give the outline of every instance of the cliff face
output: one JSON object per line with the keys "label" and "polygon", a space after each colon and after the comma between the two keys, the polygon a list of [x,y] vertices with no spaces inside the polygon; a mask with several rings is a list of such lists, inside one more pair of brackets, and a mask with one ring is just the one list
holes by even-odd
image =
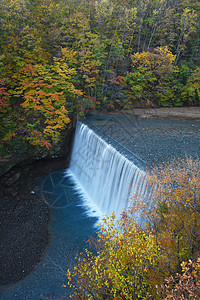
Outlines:
{"label": "cliff face", "polygon": [[57,143],[56,147],[48,149],[44,149],[43,151],[39,150],[35,147],[35,149],[33,146],[27,149],[26,150],[23,146],[19,149],[14,151],[10,150],[6,153],[7,154],[2,156],[0,152],[0,177],[7,173],[10,170],[14,167],[21,167],[32,164],[37,161],[42,160],[46,160],[48,161],[56,158],[57,159],[66,159],[69,155],[70,151],[70,147],[73,135],[74,130],[73,128],[64,132],[63,131],[62,139]]}

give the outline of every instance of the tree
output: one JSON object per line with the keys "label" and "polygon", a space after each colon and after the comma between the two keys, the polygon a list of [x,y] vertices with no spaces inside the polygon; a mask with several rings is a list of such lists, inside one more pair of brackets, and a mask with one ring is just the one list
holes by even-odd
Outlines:
{"label": "tree", "polygon": [[199,259],[198,257],[197,262],[192,262],[190,259],[188,263],[184,262],[181,263],[182,272],[180,274],[178,273],[174,276],[171,275],[169,278],[165,279],[165,283],[158,287],[159,294],[163,297],[161,298],[165,300],[169,299],[180,300],[195,299],[199,299],[200,297],[200,257]]}
{"label": "tree", "polygon": [[182,98],[186,101],[191,103],[195,105],[197,104],[198,105],[200,101],[200,67],[197,67],[190,75],[189,77],[188,75],[187,81],[181,94]]}
{"label": "tree", "polygon": [[[151,292],[153,299],[161,299],[161,295],[155,287],[162,284],[165,286],[164,282],[165,278],[174,277],[176,273],[180,273],[182,261],[195,261],[199,258],[200,240],[200,176],[200,161],[189,158],[186,159],[174,160],[163,166],[163,165],[156,167],[147,173],[147,180],[151,197],[148,201],[140,197],[140,195],[132,195],[129,209],[129,213],[134,219],[138,214],[140,219],[144,220],[144,228],[154,231],[154,237],[158,243],[160,248],[160,254],[157,263],[154,267],[149,266],[148,278],[151,288]],[[172,287],[172,281],[170,286]]]}
{"label": "tree", "polygon": [[11,111],[9,92],[8,94],[7,88],[5,84],[5,80],[0,80],[0,110],[1,124],[0,137],[3,143],[2,144],[5,142],[5,137],[7,136],[10,140],[14,135],[15,137],[15,133],[12,130],[12,121],[11,123],[8,117],[10,109]]}
{"label": "tree", "polygon": [[156,237],[160,244],[161,254],[159,261],[158,274],[154,269],[154,276],[157,277],[157,283],[162,282],[163,278],[180,271],[180,265],[182,261],[192,260],[196,260],[199,254],[200,244],[200,178],[200,164],[199,160],[193,160],[189,158],[185,160],[173,161],[164,167],[155,168],[151,173],[149,177],[149,184],[155,186],[152,193],[152,206],[144,213],[148,219],[147,223],[150,228],[154,228]]}
{"label": "tree", "polygon": [[[164,106],[168,106],[173,105],[175,96],[173,94],[173,90],[170,90],[169,82],[173,81],[176,71],[173,64],[175,57],[167,47],[159,47],[151,51],[143,52],[141,53],[137,52],[131,56],[132,64],[132,72],[128,72],[124,81],[127,88],[128,86],[128,90],[125,90],[125,94],[128,95],[129,99],[133,101],[137,100],[147,105],[159,104]],[[165,92],[168,90],[168,93]]]}
{"label": "tree", "polygon": [[148,299],[149,291],[149,283],[147,277],[147,273],[150,265],[155,265],[158,255],[159,248],[152,233],[141,230],[128,215],[124,214],[119,221],[115,220],[115,215],[109,218],[105,216],[97,238],[93,245],[96,249],[95,255],[93,247],[93,252],[86,249],[85,254],[79,256],[77,266],[75,266],[73,271],[68,270],[67,274],[69,280],[69,284],[74,286],[76,290],[75,295],[79,295],[80,299]]}
{"label": "tree", "polygon": [[178,28],[179,30],[179,34],[176,47],[176,57],[174,63],[177,64],[181,56],[187,47],[187,43],[193,33],[196,33],[197,29],[196,25],[198,24],[197,18],[197,14],[195,11],[188,8],[186,8],[181,12],[180,23]]}
{"label": "tree", "polygon": [[18,84],[12,93],[13,96],[24,100],[20,104],[24,111],[22,113],[23,119],[21,116],[22,124],[26,119],[26,128],[22,129],[24,138],[28,140],[33,145],[45,146],[48,148],[58,142],[60,134],[70,122],[68,114],[79,110],[80,106],[79,101],[73,106],[73,99],[82,95],[81,91],[74,87],[73,80],[77,73],[76,69],[72,67],[76,58],[76,53],[65,49],[61,49],[62,54],[60,58],[54,58],[54,64],[50,65],[39,64],[35,65],[27,64],[22,67],[20,71],[20,76],[18,79]]}

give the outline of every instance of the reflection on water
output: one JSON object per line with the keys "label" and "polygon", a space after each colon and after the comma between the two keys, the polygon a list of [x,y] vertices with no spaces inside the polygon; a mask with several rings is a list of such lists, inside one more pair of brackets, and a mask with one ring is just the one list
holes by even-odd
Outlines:
{"label": "reflection on water", "polygon": [[70,291],[69,287],[65,288],[61,286],[66,282],[66,269],[74,265],[74,258],[77,251],[81,251],[86,246],[85,242],[89,236],[95,234],[95,225],[97,218],[89,216],[82,204],[82,199],[75,191],[73,183],[69,176],[64,175],[64,171],[57,171],[37,180],[40,193],[49,206],[51,211],[51,218],[49,226],[50,236],[50,241],[45,254],[41,262],[37,265],[35,270],[27,277],[18,283],[3,287],[0,288],[1,300],[40,300],[61,299],[69,300]]}

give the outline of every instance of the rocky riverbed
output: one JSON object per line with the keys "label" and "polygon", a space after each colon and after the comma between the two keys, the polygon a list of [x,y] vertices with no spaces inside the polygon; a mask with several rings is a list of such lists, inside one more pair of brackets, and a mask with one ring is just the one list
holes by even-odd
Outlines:
{"label": "rocky riverbed", "polygon": [[181,158],[183,159],[188,156],[195,158],[199,157],[200,153],[200,107],[194,108],[180,108],[140,109],[135,109],[130,112],[125,111],[103,114],[93,114],[87,118],[90,123],[98,127],[100,131],[110,136],[141,159],[147,162],[150,166],[164,164],[172,159]]}
{"label": "rocky riverbed", "polygon": [[54,169],[66,168],[68,164],[68,159],[63,160],[43,160],[21,167],[16,167],[4,175],[0,180],[0,195],[1,199],[0,204],[0,285],[5,285],[16,282],[25,277],[33,270],[37,263],[41,260],[49,239],[48,224],[50,216],[49,212],[49,208],[45,201],[38,196],[34,179],[36,177],[49,172]]}

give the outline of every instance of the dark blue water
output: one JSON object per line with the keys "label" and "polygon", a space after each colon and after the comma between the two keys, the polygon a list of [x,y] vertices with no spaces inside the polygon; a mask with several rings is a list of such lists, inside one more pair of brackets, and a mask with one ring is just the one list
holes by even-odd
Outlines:
{"label": "dark blue water", "polygon": [[63,299],[70,300],[69,296],[71,292],[70,288],[61,287],[67,282],[66,272],[67,268],[71,268],[75,263],[74,258],[77,252],[81,251],[87,246],[85,241],[92,235],[96,234],[95,223],[97,222],[97,218],[91,217],[83,206],[81,196],[76,193],[74,184],[69,176],[65,178],[64,170],[62,171],[57,171],[47,175],[42,178],[37,179],[38,187],[38,191],[49,206],[51,211],[51,219],[49,224],[50,238],[50,242],[43,257],[42,261],[38,263],[34,271],[28,276],[20,282],[0,288],[1,300],[36,300]]}

